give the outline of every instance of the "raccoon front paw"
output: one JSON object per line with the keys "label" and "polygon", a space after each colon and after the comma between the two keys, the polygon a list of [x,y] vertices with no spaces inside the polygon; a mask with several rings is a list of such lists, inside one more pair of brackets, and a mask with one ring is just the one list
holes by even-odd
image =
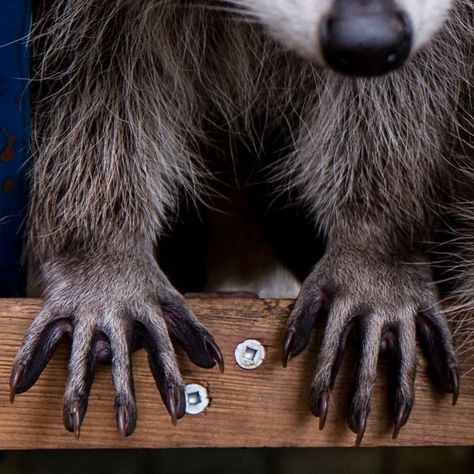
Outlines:
{"label": "raccoon front paw", "polygon": [[304,283],[288,322],[284,344],[283,361],[285,367],[290,356],[295,356],[302,352],[309,342],[310,335],[319,314],[326,313],[327,317],[315,375],[310,392],[310,409],[320,420],[320,430],[324,427],[328,410],[329,399],[339,369],[348,334],[356,328],[360,339],[360,356],[349,414],[348,423],[351,430],[357,434],[356,445],[360,444],[364,435],[370,410],[370,398],[376,375],[379,352],[387,352],[395,368],[396,376],[393,386],[393,417],[394,427],[393,438],[397,437],[401,428],[408,420],[414,401],[414,383],[416,367],[416,332],[426,356],[433,381],[445,391],[453,394],[453,406],[458,398],[459,388],[458,366],[450,332],[440,306],[427,262],[419,259],[410,263],[397,263],[383,258],[347,252],[326,254]]}
{"label": "raccoon front paw", "polygon": [[43,272],[48,283],[44,305],[30,327],[13,364],[11,379],[11,402],[15,395],[25,392],[34,384],[52,356],[60,340],[65,336],[70,336],[72,344],[63,410],[65,428],[78,436],[86,411],[96,364],[100,362],[111,362],[115,401],[116,421],[121,436],[129,436],[135,429],[137,414],[132,375],[131,352],[143,346],[148,354],[149,365],[164,403],[174,424],[185,414],[185,397],[184,386],[175,356],[171,338],[180,345],[195,364],[204,368],[211,368],[217,362],[223,371],[223,357],[212,336],[196,318],[183,299],[172,287],[157,266],[152,263],[147,267],[137,266],[125,259],[93,265],[79,261],[57,262],[46,265]]}

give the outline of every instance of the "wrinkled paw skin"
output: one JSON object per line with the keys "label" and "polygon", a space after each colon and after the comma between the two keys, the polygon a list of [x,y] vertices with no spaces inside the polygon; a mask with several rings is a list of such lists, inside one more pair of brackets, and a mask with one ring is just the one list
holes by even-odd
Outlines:
{"label": "wrinkled paw skin", "polygon": [[212,336],[196,318],[183,299],[171,286],[158,268],[138,268],[121,261],[127,272],[113,270],[114,264],[88,266],[75,262],[49,264],[43,271],[49,275],[44,305],[30,327],[13,364],[10,386],[12,403],[15,396],[28,390],[37,380],[63,337],[71,337],[72,345],[63,408],[64,426],[78,437],[86,412],[95,369],[97,363],[111,363],[117,427],[121,436],[129,436],[135,430],[137,414],[132,375],[131,356],[133,350],[144,347],[148,354],[149,365],[160,394],[174,424],[185,414],[185,398],[184,387],[171,340],[176,340],[195,364],[204,368],[212,368],[217,362],[223,371],[223,357]]}
{"label": "wrinkled paw skin", "polygon": [[433,383],[446,392],[453,394],[453,406],[457,400],[459,392],[458,364],[453,347],[451,334],[439,305],[427,262],[417,258],[411,264],[386,261],[382,258],[347,252],[339,252],[325,255],[305,282],[288,321],[283,350],[283,364],[303,351],[308,344],[312,330],[318,317],[322,314],[327,315],[316,371],[310,390],[310,410],[320,420],[319,427],[323,430],[328,412],[329,400],[341,362],[348,335],[354,330],[360,340],[360,352],[348,420],[349,427],[357,435],[356,445],[360,444],[364,435],[370,410],[370,397],[375,380],[379,354],[383,352],[388,355],[394,368],[395,379],[392,385],[392,413],[394,426],[393,439],[398,436],[401,428],[407,423],[414,401],[414,386],[416,367],[416,338],[417,334],[426,358]]}

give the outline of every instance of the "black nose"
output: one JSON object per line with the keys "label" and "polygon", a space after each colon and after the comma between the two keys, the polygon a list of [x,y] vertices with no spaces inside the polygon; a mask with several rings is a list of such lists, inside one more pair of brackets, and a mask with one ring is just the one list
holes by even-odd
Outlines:
{"label": "black nose", "polygon": [[360,16],[344,15],[327,17],[321,26],[320,38],[323,55],[328,65],[338,72],[354,76],[371,76],[383,74],[391,71],[402,65],[410,54],[413,34],[409,19],[403,14],[395,12],[394,13],[374,14]]}

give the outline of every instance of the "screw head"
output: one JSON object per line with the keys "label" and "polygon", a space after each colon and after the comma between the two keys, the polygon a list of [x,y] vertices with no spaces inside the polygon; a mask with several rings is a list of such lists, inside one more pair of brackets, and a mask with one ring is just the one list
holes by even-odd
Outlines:
{"label": "screw head", "polygon": [[248,339],[239,344],[236,348],[234,352],[235,359],[238,365],[242,368],[248,370],[252,370],[258,368],[262,364],[265,357],[265,349],[261,342],[257,340],[253,339]]}
{"label": "screw head", "polygon": [[186,413],[193,415],[198,414],[202,412],[206,409],[210,402],[206,388],[198,384],[187,384],[185,387],[186,407],[185,409]]}

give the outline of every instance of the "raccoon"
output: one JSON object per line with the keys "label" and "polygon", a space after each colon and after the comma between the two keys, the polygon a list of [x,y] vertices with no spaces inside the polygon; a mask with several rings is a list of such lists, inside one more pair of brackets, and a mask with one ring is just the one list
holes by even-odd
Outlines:
{"label": "raccoon", "polygon": [[[207,368],[225,364],[216,341],[194,315],[157,261],[163,239],[185,201],[213,208],[248,189],[249,176],[265,182],[265,196],[287,196],[297,203],[313,234],[321,233],[326,250],[307,272],[288,322],[283,353],[283,364],[304,350],[317,317],[328,314],[310,396],[310,409],[324,427],[330,397],[348,334],[357,327],[361,348],[348,422],[360,444],[365,431],[380,348],[392,355],[396,368],[393,401],[394,438],[408,419],[414,402],[417,330],[429,362],[434,382],[457,399],[459,387],[458,363],[429,262],[429,247],[457,181],[459,139],[472,79],[472,1],[466,0],[208,0],[197,2],[182,0],[37,0],[32,36],[33,62],[33,124],[29,252],[43,288],[44,305],[33,322],[14,361],[11,380],[11,398],[33,386],[63,335],[71,334],[72,347],[64,401],[64,426],[79,435],[97,362],[111,361],[117,424],[121,436],[131,435],[137,423],[130,354],[135,347],[144,346],[159,390],[174,423],[185,413],[184,387],[170,339],[176,340],[195,364]],[[208,288],[219,288],[222,282],[207,276]],[[235,185],[231,193],[222,181],[225,174]],[[286,286],[294,291],[295,281]]]}

